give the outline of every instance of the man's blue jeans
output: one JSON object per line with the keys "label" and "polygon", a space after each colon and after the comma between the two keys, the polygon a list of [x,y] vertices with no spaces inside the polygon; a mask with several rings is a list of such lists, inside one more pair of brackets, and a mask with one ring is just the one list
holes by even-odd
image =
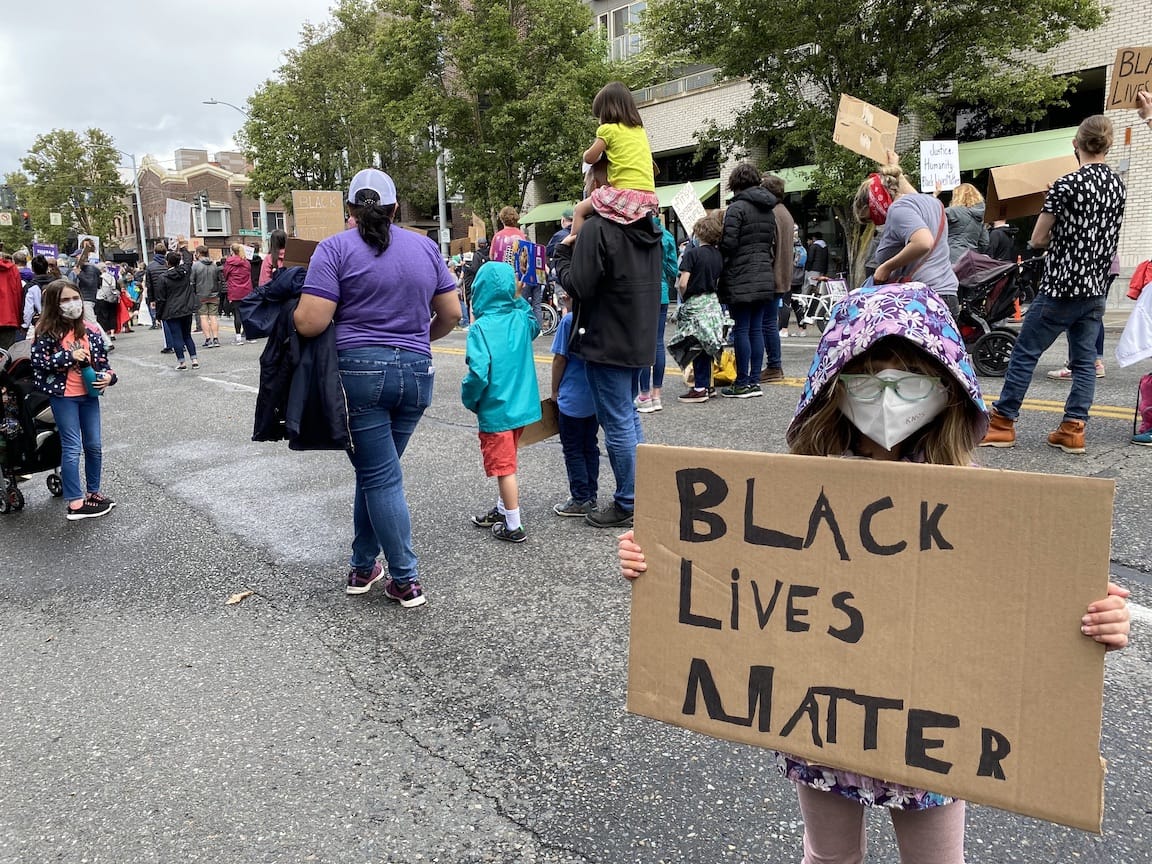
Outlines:
{"label": "man's blue jeans", "polygon": [[417,578],[417,560],[412,547],[410,514],[404,494],[400,459],[425,409],[431,403],[434,374],[429,356],[397,348],[380,346],[348,349],[339,352],[340,374],[348,405],[350,430],[354,450],[349,456],[355,468],[354,534],[350,566],[364,570],[370,569],[382,551],[387,561],[389,575],[400,584]]}
{"label": "man's blue jeans", "polygon": [[604,431],[605,447],[616,482],[614,500],[620,509],[631,513],[634,508],[636,446],[644,441],[639,416],[632,402],[639,393],[639,368],[613,366],[586,361],[586,373],[598,420]]}
{"label": "man's blue jeans", "polygon": [[729,311],[735,323],[732,332],[737,376],[734,385],[743,386],[759,383],[761,359],[764,355],[763,324],[763,317],[765,305],[762,301],[751,303],[733,303],[729,305]]}
{"label": "man's blue jeans", "polygon": [[[61,474],[64,500],[70,502],[85,499],[85,493],[95,493],[100,491],[102,467],[102,453],[100,407],[100,398],[90,395],[80,396],[51,396],[50,402],[61,444]],[[81,451],[84,455],[85,485],[81,486],[79,468]]]}
{"label": "man's blue jeans", "polygon": [[1072,373],[1071,389],[1065,403],[1064,419],[1087,421],[1096,386],[1095,365],[1096,354],[1095,345],[1107,299],[1102,296],[1089,298],[1062,300],[1040,294],[1033,301],[1024,319],[1019,336],[1011,355],[1000,397],[993,406],[998,413],[1011,420],[1016,420],[1039,359],[1061,334],[1067,333],[1069,349],[1069,363]]}

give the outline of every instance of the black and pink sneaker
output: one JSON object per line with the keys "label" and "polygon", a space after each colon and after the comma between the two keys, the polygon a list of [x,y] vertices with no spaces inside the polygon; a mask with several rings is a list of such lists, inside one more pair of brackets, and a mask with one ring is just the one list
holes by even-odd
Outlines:
{"label": "black and pink sneaker", "polygon": [[423,592],[422,587],[418,579],[403,583],[399,583],[389,577],[385,583],[383,591],[388,599],[398,603],[405,608],[414,608],[424,605],[427,599]]}
{"label": "black and pink sneaker", "polygon": [[347,579],[346,594],[351,595],[357,595],[367,593],[370,589],[383,575],[383,567],[377,560],[370,569],[362,569],[354,568],[350,569]]}
{"label": "black and pink sneaker", "polygon": [[93,492],[86,495],[87,500],[96,502],[99,504],[106,504],[109,510],[116,506],[116,502],[109,498],[98,492]]}

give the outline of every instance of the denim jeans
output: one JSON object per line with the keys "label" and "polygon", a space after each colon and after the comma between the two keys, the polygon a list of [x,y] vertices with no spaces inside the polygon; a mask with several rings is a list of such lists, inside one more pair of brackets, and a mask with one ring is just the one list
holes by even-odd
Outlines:
{"label": "denim jeans", "polygon": [[701,351],[693,360],[693,389],[708,389],[711,385],[711,379],[713,362],[712,357],[705,352]]}
{"label": "denim jeans", "polygon": [[782,295],[777,294],[763,304],[762,334],[764,346],[765,360],[765,368],[778,369],[782,367],[782,358],[778,312]]}
{"label": "denim jeans", "polygon": [[597,417],[604,430],[605,446],[616,483],[614,499],[620,509],[631,513],[634,507],[636,445],[644,441],[639,416],[632,402],[639,393],[639,368],[612,366],[588,361],[586,365],[586,373]]}
{"label": "denim jeans", "polygon": [[528,302],[533,313],[541,327],[543,327],[540,310],[543,292],[543,286],[539,285],[525,285],[522,292],[523,298]]}
{"label": "denim jeans", "polygon": [[737,377],[734,386],[745,386],[759,382],[761,359],[764,355],[763,318],[765,305],[762,301],[751,303],[733,303],[729,305],[729,310],[734,322],[732,337],[734,346]]}
{"label": "denim jeans", "polygon": [[[100,408],[100,398],[90,395],[80,396],[51,396],[50,402],[61,444],[61,471],[64,499],[68,502],[82,500],[86,493],[100,492],[102,465],[102,454]],[[85,484],[81,487],[79,470],[81,450],[84,454]]]}
{"label": "denim jeans", "polygon": [[647,393],[652,389],[662,389],[666,364],[666,353],[664,341],[666,325],[668,304],[661,304],[656,341],[656,352],[653,367],[645,367],[641,370],[639,387],[641,392]]}
{"label": "denim jeans", "polygon": [[1106,300],[1104,296],[1064,300],[1040,294],[1033,301],[1024,319],[1019,336],[1011,355],[1000,397],[993,406],[999,414],[1013,421],[1018,418],[1021,405],[1040,357],[1062,333],[1067,333],[1072,381],[1064,412],[1065,419],[1086,421],[1093,400],[1096,382],[1095,371],[1095,343],[1104,312]]}
{"label": "denim jeans", "polygon": [[599,424],[595,415],[583,418],[573,417],[559,412],[559,432],[569,484],[569,496],[578,503],[596,500],[598,491],[599,461],[600,456],[597,439]]}
{"label": "denim jeans", "polygon": [[382,551],[387,561],[389,574],[397,583],[405,583],[417,577],[417,560],[412,547],[410,514],[404,494],[400,459],[425,409],[431,403],[434,373],[429,356],[393,347],[376,346],[341,350],[339,354],[340,376],[347,400],[353,451],[349,456],[355,469],[354,534],[350,566],[368,570]]}
{"label": "denim jeans", "polygon": [[166,341],[174,350],[178,361],[182,363],[185,358],[185,349],[187,349],[189,356],[193,358],[197,357],[195,341],[191,334],[192,315],[188,315],[177,318],[164,320],[163,324]]}

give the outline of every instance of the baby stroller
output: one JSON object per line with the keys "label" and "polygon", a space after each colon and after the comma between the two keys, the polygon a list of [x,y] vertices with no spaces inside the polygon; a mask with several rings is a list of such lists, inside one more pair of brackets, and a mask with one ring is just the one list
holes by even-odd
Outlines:
{"label": "baby stroller", "polygon": [[1022,285],[1029,279],[1038,259],[1022,263],[1004,262],[970,250],[957,261],[953,268],[959,280],[958,298],[960,306],[958,326],[977,372],[982,375],[1002,377],[1005,373],[1018,333],[1004,324],[1016,311],[1018,301],[1023,302]]}
{"label": "baby stroller", "polygon": [[0,349],[0,477],[2,481],[2,497],[0,501],[0,514],[22,510],[26,501],[18,485],[26,476],[47,471],[53,472],[46,478],[47,488],[54,497],[63,495],[62,481],[59,471],[61,456],[60,440],[52,416],[49,397],[35,390],[32,384],[32,369],[29,355],[31,343],[23,340],[6,351]]}

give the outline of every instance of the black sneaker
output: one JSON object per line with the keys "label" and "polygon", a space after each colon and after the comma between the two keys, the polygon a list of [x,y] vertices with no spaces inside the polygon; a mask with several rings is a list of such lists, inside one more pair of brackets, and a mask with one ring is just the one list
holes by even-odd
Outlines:
{"label": "black sneaker", "polygon": [[596,510],[595,501],[577,502],[574,498],[569,498],[565,503],[554,505],[553,510],[557,515],[565,517],[583,517]]}
{"label": "black sneaker", "polygon": [[398,602],[403,608],[414,608],[424,605],[427,599],[422,590],[421,583],[416,579],[403,583],[397,583],[390,576],[385,582],[383,590],[385,597],[394,602]]}
{"label": "black sneaker", "polygon": [[497,524],[504,524],[506,521],[506,517],[499,513],[498,509],[494,507],[485,514],[475,516],[471,517],[472,523],[478,527],[489,528]]}
{"label": "black sneaker", "polygon": [[174,349],[170,347],[166,347],[161,350],[160,354],[170,354],[174,353]]}
{"label": "black sneaker", "polygon": [[350,568],[347,578],[346,595],[357,595],[367,593],[370,589],[383,575],[383,567],[377,560],[371,568],[361,570],[356,568]]}
{"label": "black sneaker", "polygon": [[734,385],[720,389],[720,396],[727,398],[737,398],[741,399],[762,396],[762,391],[758,383],[748,385]]}
{"label": "black sneaker", "polygon": [[492,535],[498,539],[514,543],[523,543],[526,539],[526,533],[522,525],[514,530],[509,530],[505,522],[498,522],[491,527]]}
{"label": "black sneaker", "polygon": [[98,492],[93,493],[88,493],[85,498],[90,501],[94,501],[100,503],[104,503],[108,505],[109,510],[117,506],[115,501],[105,496]]}
{"label": "black sneaker", "polygon": [[67,507],[66,518],[70,521],[74,521],[84,519],[101,517],[107,515],[111,509],[111,505],[106,501],[98,501],[90,499],[85,499],[81,506],[75,509]]}
{"label": "black sneaker", "polygon": [[629,528],[633,526],[633,512],[622,509],[614,501],[611,505],[586,515],[585,519],[587,523],[595,527],[604,528]]}

